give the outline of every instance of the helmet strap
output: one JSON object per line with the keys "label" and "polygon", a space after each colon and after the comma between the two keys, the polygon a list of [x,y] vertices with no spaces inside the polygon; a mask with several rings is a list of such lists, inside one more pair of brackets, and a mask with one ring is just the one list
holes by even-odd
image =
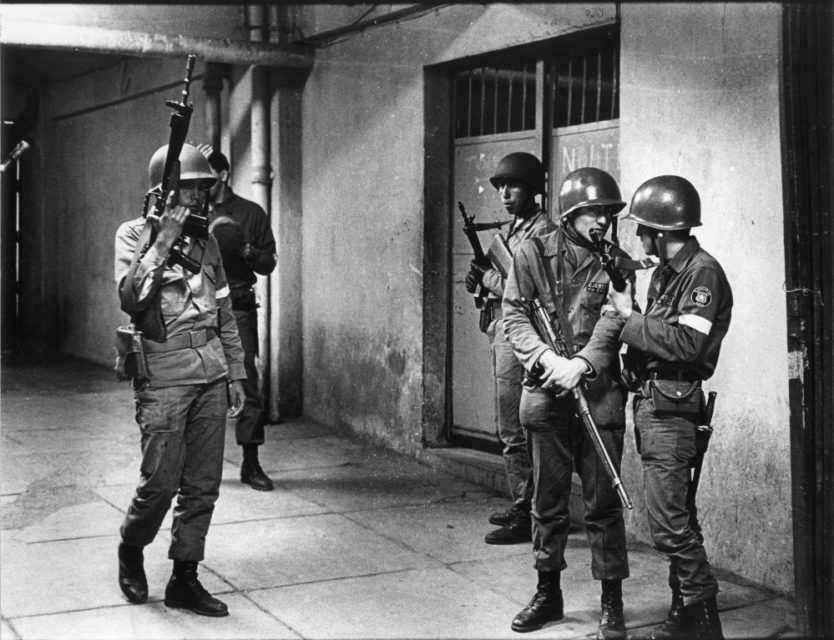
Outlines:
{"label": "helmet strap", "polygon": [[611,241],[615,246],[619,247],[618,228],[618,217],[614,214],[611,218],[611,222],[610,226],[611,230]]}
{"label": "helmet strap", "polygon": [[664,267],[668,261],[667,258],[667,245],[665,235],[663,231],[659,231],[654,238],[655,248],[660,262],[660,266]]}

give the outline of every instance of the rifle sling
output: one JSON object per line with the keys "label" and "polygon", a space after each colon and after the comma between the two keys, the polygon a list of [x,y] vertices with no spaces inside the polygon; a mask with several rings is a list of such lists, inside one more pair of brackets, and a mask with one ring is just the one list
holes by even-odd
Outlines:
{"label": "rifle sling", "polygon": [[564,340],[571,354],[575,353],[573,332],[570,323],[562,288],[563,264],[562,247],[563,233],[559,232],[557,243],[557,277],[555,281],[552,272],[544,258],[545,247],[541,238],[535,235],[532,239],[537,248],[537,255],[542,269],[546,276],[550,288],[556,299],[556,317]]}

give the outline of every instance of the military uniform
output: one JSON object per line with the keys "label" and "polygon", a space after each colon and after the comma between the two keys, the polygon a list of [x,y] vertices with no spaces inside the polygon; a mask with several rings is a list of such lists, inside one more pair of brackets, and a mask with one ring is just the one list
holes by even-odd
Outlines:
{"label": "military uniform", "polygon": [[[579,417],[572,396],[557,397],[552,391],[530,384],[523,389],[520,408],[520,419],[527,432],[536,482],[532,513],[535,566],[539,572],[559,572],[566,567],[564,552],[570,527],[569,508],[572,470],[575,466],[583,485],[584,518],[592,556],[592,576],[599,580],[616,580],[628,577],[629,573],[621,505]],[[537,296],[553,319],[558,306],[572,329],[574,347],[578,349],[586,345],[601,314],[610,282],[600,263],[588,249],[570,241],[563,228],[541,237],[544,247],[544,261],[554,279],[544,271],[537,244],[531,240],[522,243],[514,257],[513,268],[507,280],[503,302],[505,333],[519,361],[527,371],[534,371],[540,357],[548,348],[536,332],[528,317],[528,303]],[[612,359],[610,366],[599,370],[587,381],[586,394],[592,414],[612,461],[618,468],[621,459],[625,424],[625,394],[618,384],[617,364]],[[625,256],[619,249],[613,248],[614,255]]]}
{"label": "military uniform", "polygon": [[137,244],[146,241],[145,219],[140,218],[121,224],[115,238],[115,277],[120,289],[124,309],[128,313],[154,295],[160,296],[162,318],[168,333],[164,342],[143,339],[149,377],[134,379],[136,419],[141,431],[142,460],[140,481],[121,527],[123,543],[140,549],[153,541],[174,497],[178,500],[174,510],[169,558],[180,561],[198,561],[203,560],[205,541],[222,477],[225,420],[228,407],[227,380],[244,380],[243,353],[229,299],[229,291],[218,247],[214,239],[190,241],[185,253],[202,265],[196,275],[178,266],[168,266],[167,255],[161,255],[153,245],[139,259],[134,260]]}
{"label": "military uniform", "polygon": [[671,561],[670,584],[681,591],[685,607],[714,596],[719,588],[707,560],[700,534],[691,527],[686,501],[691,469],[696,453],[696,427],[699,423],[703,401],[700,381],[711,377],[715,369],[722,341],[729,327],[733,302],[731,288],[719,263],[701,247],[695,237],[691,237],[665,266],[657,268],[651,277],[645,314],[633,312],[622,328],[621,341],[643,353],[643,381],[634,401],[635,431],[643,467],[648,517],[654,547]]}
{"label": "military uniform", "polygon": [[[521,384],[524,373],[524,369],[514,354],[511,346],[505,337],[501,299],[504,293],[505,279],[497,269],[488,269],[483,276],[483,285],[492,293],[487,299],[493,318],[487,330],[491,348],[493,374],[496,384],[496,402],[498,434],[503,446],[502,454],[512,502],[528,512],[533,493],[532,470],[524,431],[519,419],[519,407],[522,390]],[[509,232],[506,239],[513,255],[523,241],[530,237],[542,235],[555,230],[556,226],[545,213],[536,205],[537,212],[527,220],[519,219]]]}

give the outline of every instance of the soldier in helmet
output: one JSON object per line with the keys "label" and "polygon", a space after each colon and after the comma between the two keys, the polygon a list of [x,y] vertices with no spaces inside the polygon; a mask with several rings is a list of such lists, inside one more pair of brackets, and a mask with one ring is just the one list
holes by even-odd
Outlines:
{"label": "soldier in helmet", "polygon": [[[519,420],[519,405],[524,371],[504,336],[501,303],[505,280],[499,271],[488,264],[480,264],[474,261],[464,283],[468,291],[473,294],[480,283],[490,291],[484,312],[492,317],[486,331],[490,341],[496,395],[498,436],[503,446],[502,454],[512,504],[509,511],[494,513],[489,518],[490,523],[500,527],[485,535],[486,544],[511,544],[529,542],[531,538],[532,469],[527,448],[525,432]],[[541,209],[535,197],[545,191],[545,173],[542,164],[533,154],[518,152],[502,157],[490,182],[497,190],[503,206],[513,221],[506,238],[511,251],[515,251],[522,241],[529,237],[547,233],[555,229],[555,225]]]}
{"label": "soldier in helmet", "polygon": [[[622,507],[568,391],[582,381],[591,412],[612,462],[620,467],[625,426],[625,392],[620,385],[616,340],[598,348],[610,350],[605,366],[594,366],[594,361],[606,359],[602,354],[589,353],[587,343],[602,314],[610,281],[595,254],[594,233],[604,237],[614,217],[625,206],[614,178],[600,169],[585,167],[566,175],[559,194],[560,228],[545,236],[524,241],[516,252],[503,297],[505,333],[523,367],[529,372],[522,394],[519,417],[526,430],[534,472],[533,523],[534,565],[538,573],[537,591],[529,603],[511,622],[514,632],[533,631],[564,616],[560,577],[566,566],[564,554],[570,526],[569,502],[573,469],[581,477],[586,531],[591,552],[592,578],[601,581],[601,614],[597,638],[625,638],[621,581],[629,575]],[[572,335],[564,337],[575,356],[565,359],[550,349],[537,332],[528,315],[529,301],[538,297],[552,319],[560,314]],[[608,244],[611,255],[626,258],[624,252]]]}
{"label": "soldier in helmet", "polygon": [[[205,540],[221,481],[226,413],[237,416],[243,405],[244,356],[232,310],[219,248],[213,237],[189,237],[182,241],[184,226],[190,216],[198,214],[215,179],[204,156],[194,147],[185,143],[180,155],[180,177],[178,189],[169,193],[161,216],[150,215],[122,223],[115,236],[115,276],[122,310],[131,316],[130,337],[134,365],[129,371],[135,395],[136,420],[140,428],[142,455],[140,480],[120,530],[118,584],[129,601],[138,605],[148,600],[148,586],[143,564],[143,548],[153,541],[174,497],[176,497],[168,556],[173,560],[173,572],[165,590],[164,602],[168,607],[184,608],[205,616],[227,616],[227,605],[206,592],[197,578],[197,565],[204,557]],[[168,145],[156,151],[149,165],[151,192],[159,194]],[[169,260],[174,251],[181,252],[197,264],[197,273]]]}
{"label": "soldier in helmet", "polygon": [[720,264],[700,246],[690,229],[701,225],[699,195],[689,180],[665,174],[646,181],[636,190],[626,219],[634,220],[645,252],[661,260],[649,283],[645,313],[632,308],[630,286],[623,292],[610,291],[610,300],[618,316],[618,338],[628,346],[630,359],[638,363],[631,377],[636,378],[634,414],[635,431],[644,471],[645,497],[653,546],[670,560],[669,584],[672,590],[672,605],[667,620],[651,633],[656,640],[718,640],[723,638],[716,602],[717,582],[710,569],[698,523],[692,520],[687,501],[690,484],[690,470],[704,441],[696,436],[703,405],[701,382],[714,374],[721,344],[729,328],[733,299],[729,283]]}

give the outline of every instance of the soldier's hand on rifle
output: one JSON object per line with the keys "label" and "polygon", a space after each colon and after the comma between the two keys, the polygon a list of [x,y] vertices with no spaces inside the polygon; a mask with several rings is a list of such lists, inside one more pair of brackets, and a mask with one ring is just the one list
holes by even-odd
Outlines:
{"label": "soldier's hand on rifle", "polygon": [[632,312],[633,298],[632,285],[631,281],[626,280],[626,287],[622,292],[618,292],[612,287],[609,288],[608,297],[611,305],[618,315],[625,319],[629,318]]}
{"label": "soldier's hand on rifle", "polygon": [[570,361],[550,350],[546,350],[539,358],[538,363],[541,367],[543,371],[542,378],[542,389],[551,390],[557,392],[557,396],[564,395],[570,388],[565,387],[556,380],[564,378],[565,367],[569,365]]}
{"label": "soldier's hand on rifle", "polygon": [[179,197],[176,192],[171,192],[167,198],[165,208],[161,216],[158,221],[158,233],[156,242],[160,244],[169,249],[182,233],[183,226],[189,214],[190,210],[188,206],[174,205],[174,199]]}
{"label": "soldier's hand on rifle", "polygon": [[471,269],[467,274],[464,282],[467,292],[474,294],[477,288],[482,282],[483,272],[473,269]]}
{"label": "soldier's hand on rifle", "polygon": [[482,263],[477,260],[472,260],[470,263],[470,270],[465,279],[465,287],[469,293],[475,293],[478,286],[482,284],[484,272],[491,267],[491,265]]}

